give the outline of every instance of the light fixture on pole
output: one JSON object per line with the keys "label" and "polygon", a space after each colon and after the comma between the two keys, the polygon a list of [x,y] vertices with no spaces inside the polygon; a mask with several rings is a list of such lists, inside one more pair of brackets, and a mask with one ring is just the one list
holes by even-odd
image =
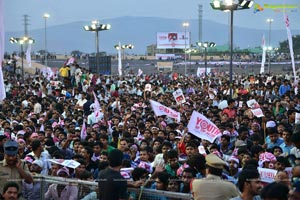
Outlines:
{"label": "light fixture on pole", "polygon": [[[122,67],[121,64],[122,62],[121,60],[122,56],[124,60],[125,58],[125,49],[133,49],[134,47],[134,45],[130,44],[121,45],[120,41],[119,44],[115,45],[114,44],[114,48],[118,50],[118,55],[121,55],[119,56],[118,56],[119,74],[122,74],[121,69],[122,71]],[[123,53],[123,56],[122,55]]]}
{"label": "light fixture on pole", "polygon": [[47,66],[48,61],[47,63],[48,56],[47,47],[47,19],[51,16],[47,13],[46,12],[43,16],[45,24],[44,22],[44,24],[45,28],[44,26],[45,30],[43,31],[45,31],[44,35],[45,45],[45,54],[44,52],[45,56],[45,65]]}
{"label": "light fixture on pole", "polygon": [[88,25],[84,26],[84,30],[87,31],[91,31],[96,33],[96,39],[95,37],[96,47],[96,62],[98,68],[99,66],[98,60],[99,48],[99,31],[109,30],[111,27],[111,25],[109,24],[100,24],[99,21],[95,20],[93,20],[91,25]]}
{"label": "light fixture on pole", "polygon": [[189,61],[190,65],[189,63],[190,68],[189,66],[190,69],[189,69],[191,72],[191,54],[193,53],[197,53],[198,51],[199,50],[195,48],[194,49],[192,45],[191,48],[185,50],[185,51],[189,56]]}
{"label": "light fixture on pole", "polygon": [[253,4],[253,0],[237,0],[239,1],[231,0],[213,0],[212,4],[211,2],[211,7],[216,10],[226,11],[226,12],[230,11],[230,64],[229,68],[230,84],[230,96],[232,99],[233,91],[233,70],[232,72],[233,64],[233,19],[233,12],[236,10],[250,9]]}
{"label": "light fixture on pole", "polygon": [[268,54],[268,72],[270,75],[270,70],[271,62],[270,58],[272,49],[271,44],[271,24],[272,24],[274,20],[271,18],[269,18],[265,21],[267,21],[268,24],[269,22],[269,31],[268,42],[268,46],[267,50]]}
{"label": "light fixture on pole", "polygon": [[270,66],[271,60],[270,62],[271,56],[272,50],[273,50],[272,46],[268,46],[266,47],[265,48],[265,49],[268,55],[268,72],[270,75]]}
{"label": "light fixture on pole", "polygon": [[11,37],[10,39],[10,43],[14,44],[15,43],[20,45],[21,49],[21,60],[22,76],[24,82],[24,60],[23,62],[24,52],[23,45],[26,44],[32,44],[34,43],[34,39],[28,37],[24,37],[20,38]]}
{"label": "light fixture on pole", "polygon": [[216,45],[216,43],[212,42],[206,42],[200,43],[202,42],[196,42],[197,46],[204,48],[205,62],[205,76],[207,76],[207,49],[213,47],[217,46]]}
{"label": "light fixture on pole", "polygon": [[183,26],[185,31],[184,32],[184,42],[185,42],[184,46],[184,50],[185,54],[184,53],[185,59],[184,57],[185,62],[184,75],[188,74],[187,73],[187,65],[186,61],[187,62],[186,58],[187,56],[186,52],[187,40],[186,42],[187,38],[187,27],[189,27],[189,23],[187,22],[185,22],[181,25]]}

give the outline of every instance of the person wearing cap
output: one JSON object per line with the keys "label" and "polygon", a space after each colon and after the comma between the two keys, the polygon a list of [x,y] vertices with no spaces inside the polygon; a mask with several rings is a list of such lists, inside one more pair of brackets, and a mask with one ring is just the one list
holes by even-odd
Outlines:
{"label": "person wearing cap", "polygon": [[26,183],[30,183],[29,184],[33,182],[33,178],[29,172],[27,165],[18,157],[18,144],[16,141],[12,140],[8,140],[4,145],[4,160],[0,162],[0,191],[2,191],[5,184],[8,181],[12,179],[16,180],[17,184],[19,185],[20,191],[22,191],[22,183],[23,179]]}
{"label": "person wearing cap", "polygon": [[214,200],[218,199],[223,200],[227,200],[234,197],[238,196],[239,193],[235,185],[227,181],[225,181],[221,179],[223,167],[227,165],[226,162],[214,154],[211,153],[206,156],[207,174],[208,174],[206,178],[202,179],[196,179],[191,183],[192,189],[191,189],[194,199],[197,200]]}
{"label": "person wearing cap", "polygon": [[277,131],[275,122],[270,125],[271,124],[267,124],[270,122],[267,122],[266,129],[266,134],[268,135],[265,140],[265,147],[266,145],[267,149],[271,149],[276,146],[280,146],[280,145],[285,142],[284,141],[279,135]]}
{"label": "person wearing cap", "polygon": [[[53,183],[55,184],[51,184],[45,194],[45,199],[53,199],[57,200],[61,199],[68,200],[77,200],[78,198],[78,186],[77,186],[70,184],[59,184]],[[57,176],[63,178],[67,178],[70,176],[69,169],[66,167],[61,167],[57,172]]]}
{"label": "person wearing cap", "polygon": [[236,180],[238,178],[239,174],[239,159],[237,157],[231,156],[230,158],[229,156],[228,162],[229,166],[228,175],[235,179]]}

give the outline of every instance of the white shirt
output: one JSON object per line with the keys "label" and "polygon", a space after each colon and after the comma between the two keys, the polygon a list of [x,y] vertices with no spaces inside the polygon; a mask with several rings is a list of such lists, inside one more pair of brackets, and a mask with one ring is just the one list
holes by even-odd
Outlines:
{"label": "white shirt", "polygon": [[290,154],[293,155],[295,155],[296,158],[300,158],[300,149],[296,148],[298,147],[294,147],[290,150]]}

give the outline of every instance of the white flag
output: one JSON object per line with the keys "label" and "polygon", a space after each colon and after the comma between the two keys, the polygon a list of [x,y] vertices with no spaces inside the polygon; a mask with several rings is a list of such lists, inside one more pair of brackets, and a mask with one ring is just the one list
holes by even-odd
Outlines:
{"label": "white flag", "polygon": [[4,27],[4,0],[0,0],[0,101],[4,100],[6,98],[6,94],[5,89],[3,75],[2,69],[2,65],[4,58],[4,43],[5,39],[4,34],[5,34]]}
{"label": "white flag", "polygon": [[201,71],[199,66],[197,69],[197,74],[196,72],[197,77],[200,77],[201,75]]}
{"label": "white flag", "polygon": [[122,76],[122,64],[121,49],[121,44],[119,41],[118,55],[118,70],[119,76]]}
{"label": "white flag", "polygon": [[28,44],[28,47],[26,53],[26,60],[29,67],[31,67],[31,44]]}
{"label": "white flag", "polygon": [[284,15],[285,21],[287,32],[287,34],[289,46],[290,53],[292,65],[294,78],[294,82],[296,82],[296,73],[295,66],[294,57],[293,44],[291,32],[290,27],[289,19],[287,14]]}
{"label": "white flag", "polygon": [[262,44],[262,48],[263,52],[262,53],[262,61],[260,70],[260,74],[264,73],[264,69],[266,58],[266,48],[265,41],[265,37],[263,34]]}
{"label": "white flag", "polygon": [[222,135],[221,131],[219,130],[217,126],[203,115],[197,112],[198,111],[193,111],[192,115],[188,124],[188,131],[199,138],[207,140],[212,143],[218,136]]}
{"label": "white flag", "polygon": [[163,105],[158,102],[151,100],[150,99],[151,106],[156,116],[158,116],[165,115],[171,118],[177,119],[177,122],[180,122],[180,113],[176,111],[175,111],[172,109]]}
{"label": "white flag", "polygon": [[141,76],[143,73],[143,72],[139,67],[137,76]]}

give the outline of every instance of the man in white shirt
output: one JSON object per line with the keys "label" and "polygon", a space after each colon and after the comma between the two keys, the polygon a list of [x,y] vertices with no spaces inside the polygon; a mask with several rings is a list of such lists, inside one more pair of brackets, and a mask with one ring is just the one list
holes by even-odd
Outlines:
{"label": "man in white shirt", "polygon": [[77,102],[75,106],[75,109],[82,110],[83,110],[83,105],[87,102],[86,95],[85,93],[81,93],[81,97]]}

